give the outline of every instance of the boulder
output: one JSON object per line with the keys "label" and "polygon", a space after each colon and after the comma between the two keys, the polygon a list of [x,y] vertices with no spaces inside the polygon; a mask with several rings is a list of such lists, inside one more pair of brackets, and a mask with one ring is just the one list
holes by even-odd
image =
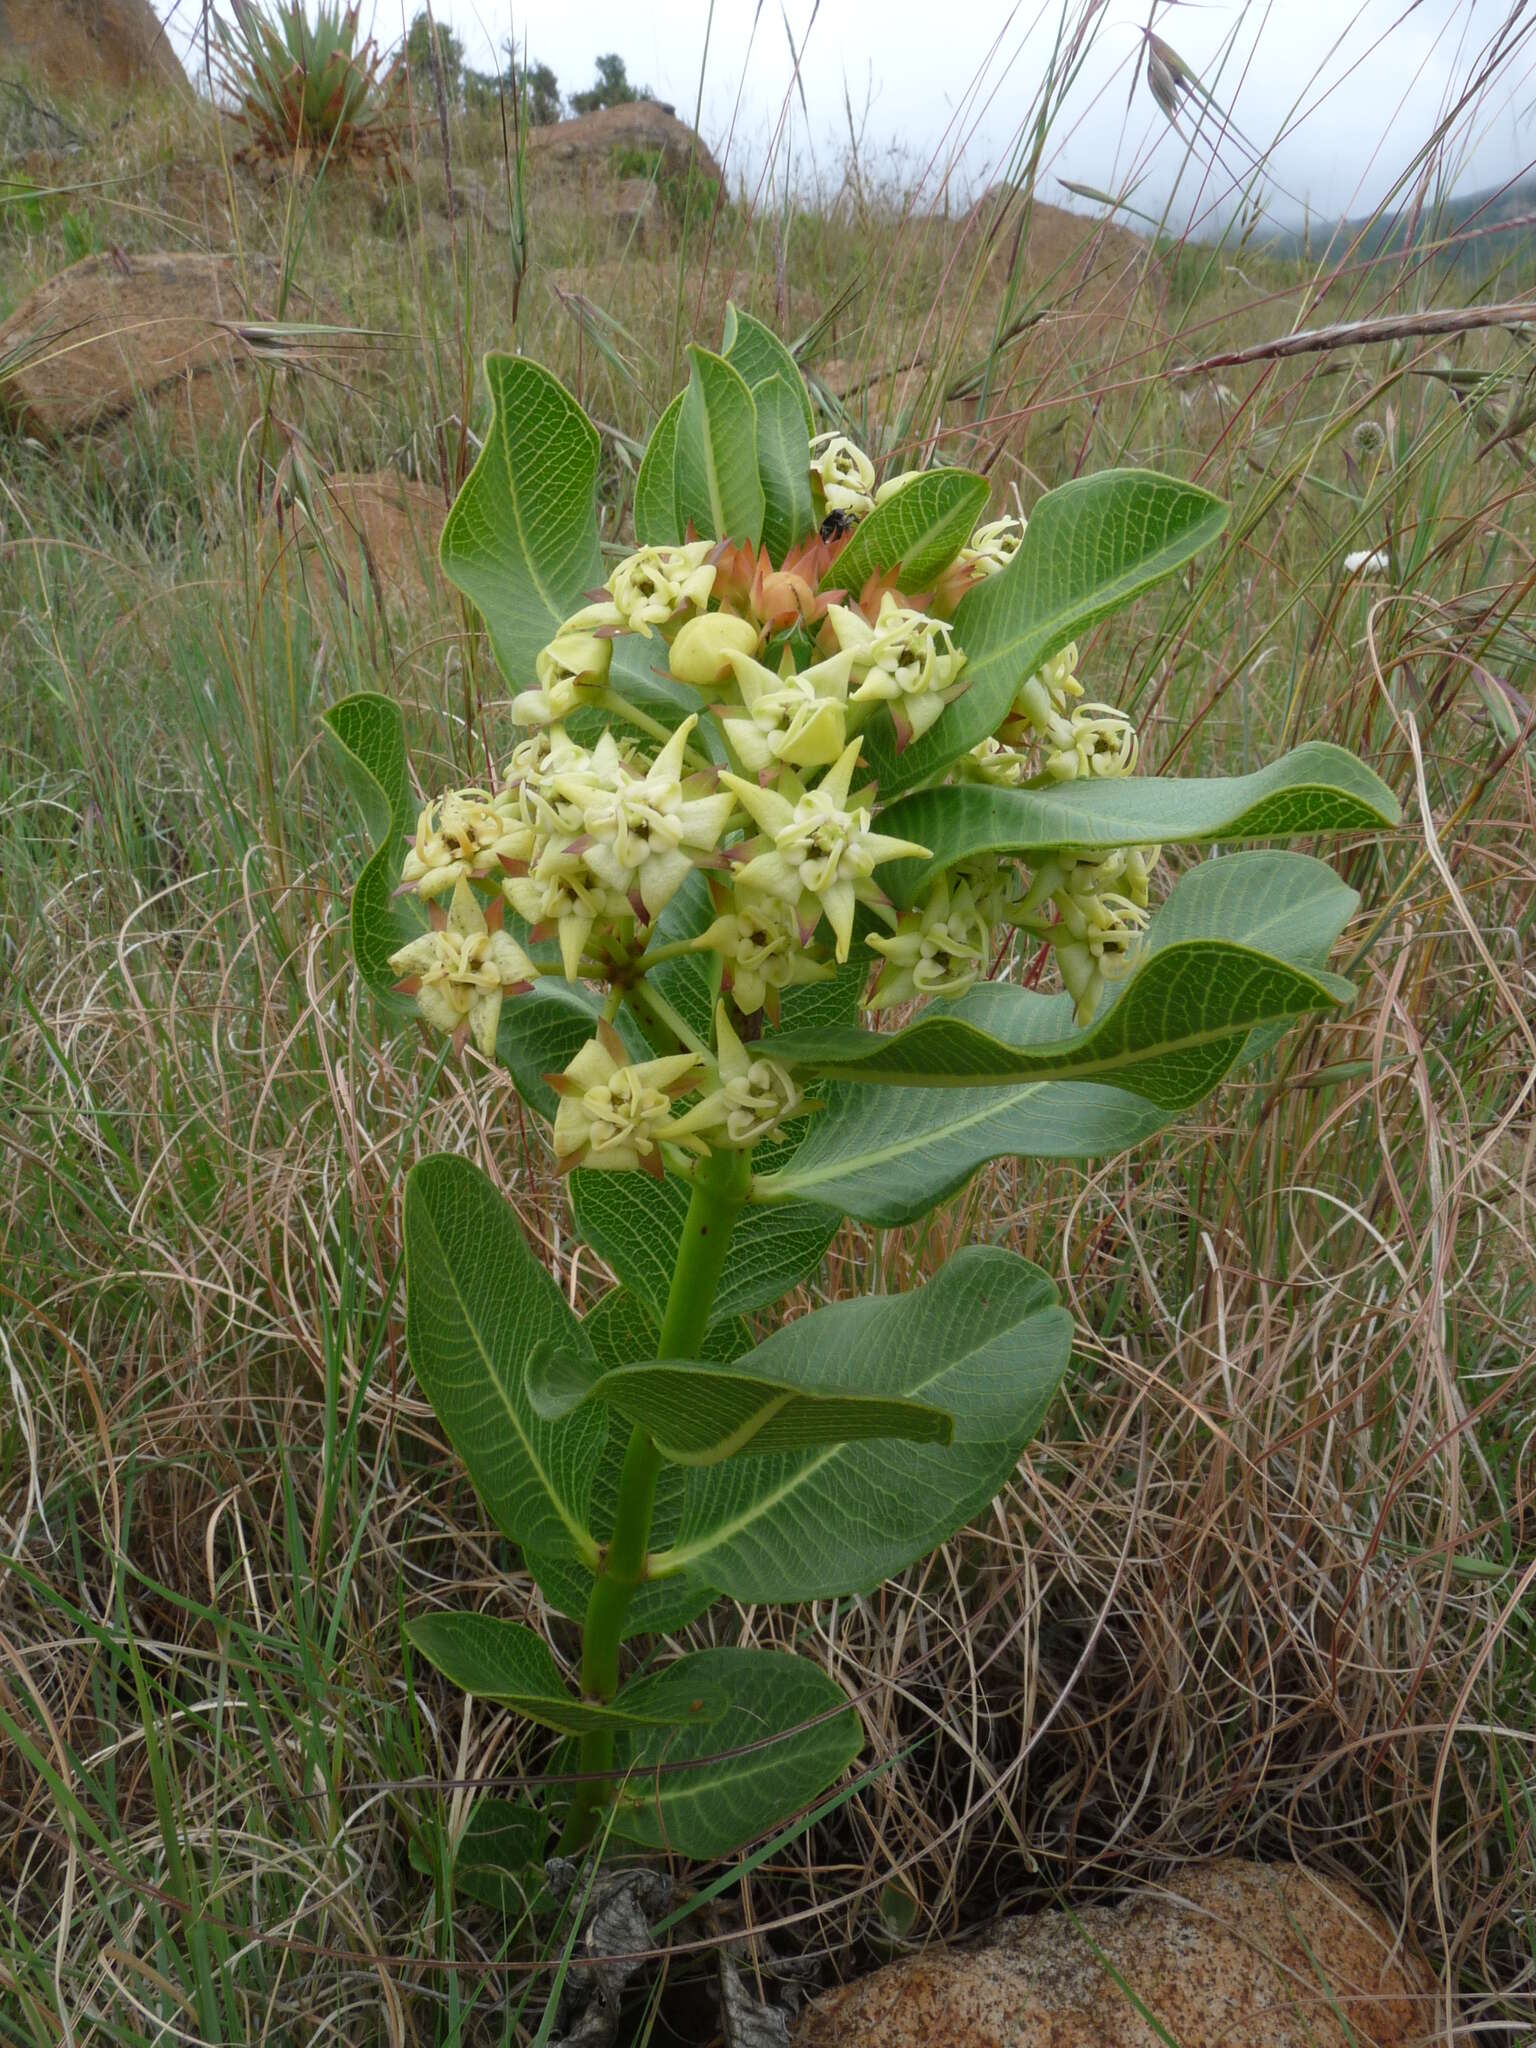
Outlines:
{"label": "boulder", "polygon": [[441,493],[392,471],[335,474],[312,494],[315,516],[313,525],[301,514],[298,528],[310,544],[317,526],[330,559],[340,569],[355,600],[360,601],[365,582],[384,604],[409,606],[442,602],[447,590],[437,564],[437,546],[447,510]]}
{"label": "boulder", "polygon": [[669,109],[651,101],[639,100],[553,124],[532,127],[529,132],[529,163],[534,172],[558,172],[581,183],[593,175],[622,177],[640,169],[634,157],[660,158],[663,176],[683,176],[692,160],[702,178],[720,181],[721,169],[699,136]]}
{"label": "boulder", "polygon": [[[1028,215],[1022,271],[1033,287],[1043,288],[1050,300],[1073,312],[1094,311],[1108,317],[1129,311],[1143,288],[1158,294],[1159,282],[1148,243],[1122,225],[1036,200]],[[980,252],[989,271],[1006,272],[1012,265],[1016,243],[1026,220],[1019,192],[1006,186],[994,186],[982,195],[966,213],[957,232],[961,250],[957,274],[964,274]]]}
{"label": "boulder", "polygon": [[261,304],[248,301],[241,277],[270,305],[278,283],[276,266],[259,257],[240,264],[232,257],[186,252],[125,255],[116,250],[86,258],[42,284],[0,327],[0,361],[11,365],[0,387],[0,407],[27,433],[38,439],[63,441],[130,414],[144,398],[205,419],[218,416],[242,351],[226,323],[262,317]]}
{"label": "boulder", "polygon": [[1229,1860],[1186,1870],[1159,1888],[1138,1891],[1122,1904],[1046,1912],[1007,1921],[978,1949],[933,1951],[901,1961],[813,2002],[792,2032],[795,2048],[1158,2048],[1172,2039],[1181,2048],[1415,2048],[1440,2039],[1433,1976],[1422,1960],[1403,1950],[1380,1911],[1351,1886],[1297,1866]]}
{"label": "boulder", "polygon": [[188,89],[188,80],[150,0],[0,0],[0,76],[21,70],[61,94],[97,86],[120,91],[142,83]]}

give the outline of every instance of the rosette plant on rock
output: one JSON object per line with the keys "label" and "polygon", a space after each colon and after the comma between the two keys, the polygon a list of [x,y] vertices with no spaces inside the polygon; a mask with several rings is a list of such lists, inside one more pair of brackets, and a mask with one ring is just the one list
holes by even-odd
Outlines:
{"label": "rosette plant on rock", "polygon": [[[1391,825],[1397,806],[1370,769],[1333,745],[1308,744],[1252,774],[1184,780],[1142,775],[1135,726],[1078,667],[1081,636],[1220,535],[1225,508],[1201,489],[1141,470],[1097,474],[1046,493],[1025,523],[995,517],[982,477],[933,468],[880,483],[864,451],[822,438],[792,357],[765,326],[732,311],[721,353],[693,348],[688,386],[659,418],[636,482],[636,548],[613,560],[598,545],[598,434],[557,379],[524,358],[488,359],[494,425],[443,531],[442,566],[482,614],[510,701],[493,785],[413,795],[397,707],[376,695],[341,702],[328,720],[377,842],[352,899],[357,968],[385,1007],[451,1036],[473,1073],[497,1061],[549,1130],[577,1232],[618,1278],[582,1318],[537,1260],[495,1182],[465,1157],[417,1164],[404,1191],[408,1359],[493,1520],[568,1630],[535,1630],[469,1610],[410,1616],[409,1641],[456,1684],[563,1737],[550,1766],[573,1787],[549,1815],[568,1848],[606,1839],[702,1859],[723,1855],[815,1802],[859,1752],[859,1713],[812,1656],[718,1649],[667,1657],[654,1644],[720,1599],[797,1604],[866,1592],[966,1526],[1006,1483],[1068,1367],[1073,1327],[1047,1274],[1003,1247],[975,1245],[910,1294],[839,1301],[774,1325],[770,1305],[811,1278],[843,1219],[896,1226],[920,1219],[993,1158],[1097,1158],[1152,1138],[1285,1028],[1350,1000],[1327,960],[1356,898],[1325,864],[1274,842]],[[1163,885],[1171,843],[1223,849]]]}

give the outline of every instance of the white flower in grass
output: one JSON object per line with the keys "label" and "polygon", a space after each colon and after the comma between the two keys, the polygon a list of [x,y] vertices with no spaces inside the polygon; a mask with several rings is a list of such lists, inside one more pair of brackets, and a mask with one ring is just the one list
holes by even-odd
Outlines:
{"label": "white flower in grass", "polygon": [[868,514],[874,506],[875,472],[869,457],[844,435],[834,432],[820,435],[812,444],[810,471],[814,490],[828,511],[841,511],[859,518]]}
{"label": "white flower in grass", "polygon": [[742,705],[740,714],[725,708],[720,713],[726,737],[746,770],[763,775],[783,763],[802,769],[829,766],[840,757],[846,743],[846,703],[852,664],[852,654],[842,652],[797,673],[787,649],[780,675],[760,663],[737,654],[731,662]]}
{"label": "white flower in grass", "polygon": [[696,1152],[707,1149],[694,1134],[689,1118],[673,1118],[674,1099],[698,1088],[703,1062],[693,1052],[634,1063],[613,1026],[604,1021],[561,1074],[545,1076],[559,1098],[553,1126],[553,1143],[559,1172],[579,1166],[603,1170],[642,1170],[659,1179],[664,1172],[660,1148],[663,1142],[677,1142]]}
{"label": "white flower in grass", "polygon": [[714,585],[716,570],[709,557],[717,545],[710,539],[680,545],[642,548],[615,567],[606,585],[623,629],[649,637],[654,628],[669,626],[692,611],[702,610]]}
{"label": "white flower in grass", "polygon": [[1041,736],[1057,738],[1064,722],[1068,719],[1074,701],[1082,696],[1083,689],[1076,675],[1078,651],[1074,642],[1041,663],[1040,668],[1023,683],[1016,692],[1007,724],[1025,726]]}
{"label": "white flower in grass", "polygon": [[970,569],[978,581],[999,572],[1016,556],[1024,535],[1026,522],[1015,515],[1006,514],[975,529],[957,557],[959,564]]}
{"label": "white flower in grass", "polygon": [[949,623],[900,605],[892,591],[885,591],[873,626],[857,608],[831,605],[826,616],[839,649],[850,655],[857,686],[850,694],[853,704],[889,703],[902,743],[919,736],[934,724],[960,687],[958,681],[966,656],[955,648]]}
{"label": "white flower in grass", "polygon": [[538,688],[517,694],[511,706],[513,721],[523,725],[550,725],[566,718],[604,691],[608,682],[612,656],[612,631],[621,624],[619,610],[612,604],[592,604],[571,617],[534,660]]}
{"label": "white flower in grass", "polygon": [[592,754],[592,772],[596,785],[586,802],[583,826],[591,841],[583,850],[585,861],[597,879],[628,900],[640,922],[653,921],[695,866],[714,865],[711,856],[736,806],[731,793],[711,788],[712,774],[684,776],[686,745],[699,720],[693,714],[680,725],[649,766],[642,769],[624,761],[611,735],[605,733]]}
{"label": "white flower in grass", "polygon": [[891,936],[871,935],[868,944],[886,960],[868,1005],[871,1010],[886,1009],[919,997],[957,996],[973,985],[987,968],[991,944],[991,926],[966,879],[941,878],[922,906],[901,916]]}
{"label": "white flower in grass", "polygon": [[609,888],[594,876],[581,852],[571,850],[574,843],[555,839],[545,846],[527,873],[507,877],[502,884],[506,903],[529,924],[534,940],[554,936],[558,941],[565,978],[573,982],[579,978],[582,956],[591,933],[600,920],[606,925],[628,925],[633,913],[625,897]]}
{"label": "white flower in grass", "polygon": [[760,829],[764,844],[738,871],[739,884],[803,905],[808,897],[818,906],[835,935],[837,961],[848,959],[856,906],[860,903],[887,912],[888,902],[871,878],[877,865],[900,857],[928,857],[929,848],[874,831],[868,802],[853,799],[849,791],[860,749],[855,739],[813,789],[808,790],[786,770],[778,788],[765,788],[734,775],[721,776]]}
{"label": "white flower in grass", "polygon": [[500,904],[495,904],[488,920],[467,881],[457,880],[448,913],[433,905],[433,928],[390,956],[390,965],[400,977],[398,991],[415,997],[421,1016],[434,1028],[452,1034],[460,1048],[466,1035],[488,1059],[494,1055],[503,996],[527,992],[537,978],[537,969],[509,934],[500,928]]}
{"label": "white flower in grass", "polygon": [[1090,703],[1079,706],[1056,734],[1043,763],[1044,774],[1055,781],[1095,778],[1115,778],[1133,775],[1139,758],[1140,742],[1134,723],[1122,712],[1109,705]]}
{"label": "white flower in grass", "polygon": [[526,857],[526,836],[517,821],[506,816],[486,790],[471,788],[449,792],[422,811],[402,868],[402,888],[428,900],[447,893],[465,878],[483,879],[500,874],[503,858],[516,859]]}
{"label": "white flower in grass", "polygon": [[690,1132],[710,1129],[713,1143],[732,1149],[750,1148],[803,1108],[803,1092],[786,1066],[744,1045],[731,1024],[726,1006],[722,1001],[716,1010],[716,1049],[720,1084],[684,1120]]}
{"label": "white flower in grass", "polygon": [[1387,573],[1389,566],[1389,556],[1385,550],[1367,550],[1348,553],[1344,561],[1345,575],[1354,576],[1360,574],[1373,576]]}
{"label": "white flower in grass", "polygon": [[732,891],[729,906],[698,939],[697,950],[715,952],[723,963],[723,981],[737,1009],[746,1015],[764,1011],[776,1022],[782,990],[831,977],[832,968],[806,951],[816,919],[813,914],[810,927],[803,925],[795,903],[742,885],[738,879]]}

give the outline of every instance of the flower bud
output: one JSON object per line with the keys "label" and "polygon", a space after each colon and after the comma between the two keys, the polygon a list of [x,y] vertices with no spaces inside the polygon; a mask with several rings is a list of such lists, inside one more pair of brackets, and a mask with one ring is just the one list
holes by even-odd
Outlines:
{"label": "flower bud", "polygon": [[677,680],[701,688],[716,686],[732,678],[732,655],[752,656],[758,648],[758,629],[748,620],[719,612],[702,613],[682,623],[669,648],[669,671]]}

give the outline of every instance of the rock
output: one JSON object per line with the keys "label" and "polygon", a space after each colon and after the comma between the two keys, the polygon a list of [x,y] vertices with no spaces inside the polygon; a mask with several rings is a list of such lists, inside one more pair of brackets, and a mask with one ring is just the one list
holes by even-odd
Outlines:
{"label": "rock", "polygon": [[[1110,316],[1131,310],[1139,291],[1159,289],[1148,243],[1125,227],[1036,200],[1029,211],[1023,270],[1033,284],[1045,288],[1050,299],[1075,312],[1091,310]],[[1016,240],[1026,217],[1017,190],[995,185],[973,204],[959,227],[961,272],[982,252],[989,270],[1005,273],[1012,264]]]}
{"label": "rock", "polygon": [[150,0],[0,0],[0,72],[23,71],[62,94],[93,86],[121,91],[143,83],[189,89],[187,78]]}
{"label": "rock", "polygon": [[[441,602],[447,590],[437,565],[437,546],[447,510],[441,493],[392,471],[333,474],[313,495],[315,521],[331,558],[343,572],[354,598],[360,601],[365,581],[386,604],[416,605]],[[299,514],[300,528],[310,526],[306,515]],[[313,528],[304,537],[313,546]]]}
{"label": "rock", "polygon": [[[86,258],[42,284],[0,327],[0,361],[20,357],[0,388],[0,405],[26,433],[44,440],[65,440],[130,414],[142,398],[206,419],[220,415],[240,353],[235,339],[221,323],[262,317],[260,305],[248,304],[241,286],[241,266],[231,257],[186,252],[127,255],[115,251]],[[264,259],[247,259],[244,268],[255,290],[276,295],[277,267]]]}
{"label": "rock", "polygon": [[642,156],[652,161],[643,166],[647,176],[659,155],[664,176],[685,176],[691,159],[701,177],[719,182],[722,170],[698,135],[668,109],[653,101],[639,100],[556,123],[529,129],[529,162],[535,172],[557,170],[581,180],[594,173],[604,177],[624,177],[642,167],[624,159]]}
{"label": "rock", "polygon": [[[1006,1922],[980,1949],[932,1952],[896,1963],[812,2003],[793,2031],[794,2048],[1157,2048],[1171,2039],[1182,2048],[1413,2048],[1438,2039],[1432,1974],[1421,1960],[1400,1950],[1382,1913],[1352,1887],[1291,1864],[1260,1864],[1234,1859],[1188,1869],[1161,1888],[1142,1890],[1121,1904],[1042,1913]],[[1141,2016],[1130,1993],[1158,2023]]]}

